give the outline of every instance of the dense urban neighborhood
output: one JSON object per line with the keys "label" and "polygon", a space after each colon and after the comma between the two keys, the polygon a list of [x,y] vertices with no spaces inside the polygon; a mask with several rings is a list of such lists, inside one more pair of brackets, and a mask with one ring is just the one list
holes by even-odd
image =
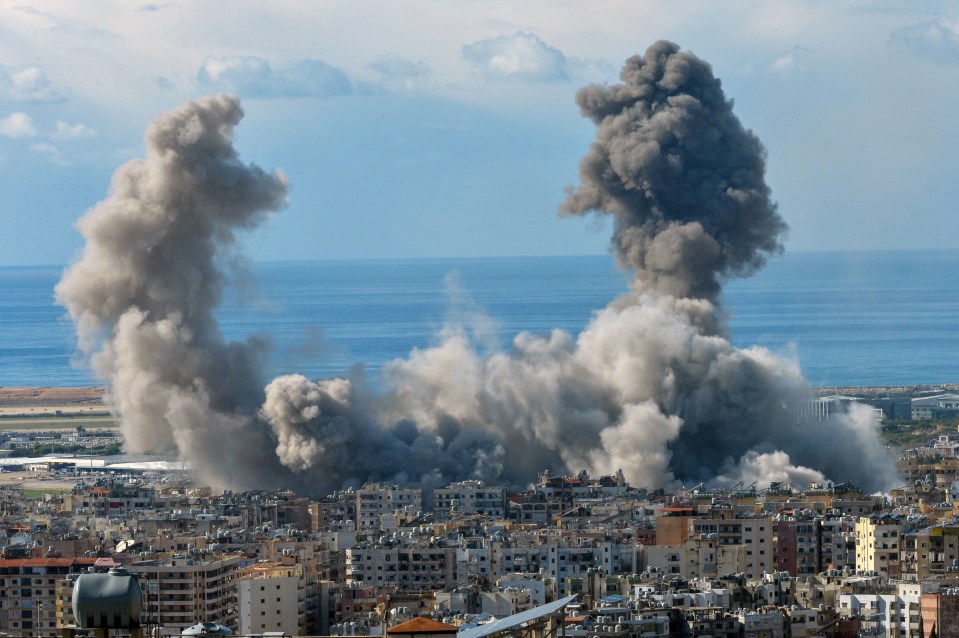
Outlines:
{"label": "dense urban neighborhood", "polygon": [[[0,575],[0,633],[33,637],[58,635],[76,625],[71,602],[78,577],[92,572],[133,574],[142,590],[141,624],[156,635],[178,635],[198,626],[206,633],[313,635],[446,634],[470,637],[525,632],[588,638],[680,637],[959,636],[959,431],[944,419],[955,418],[956,395],[942,394],[905,401],[872,402],[888,423],[903,422],[945,423],[936,437],[898,453],[902,486],[886,494],[866,494],[851,483],[739,484],[720,489],[701,484],[668,491],[630,486],[621,471],[605,476],[543,474],[523,491],[472,480],[426,487],[368,483],[312,500],[288,491],[229,492],[195,485],[183,464],[112,462],[102,455],[17,456],[17,451],[48,440],[91,447],[117,437],[112,431],[6,432],[0,498],[4,536]],[[823,416],[856,399],[832,394],[821,399]]]}

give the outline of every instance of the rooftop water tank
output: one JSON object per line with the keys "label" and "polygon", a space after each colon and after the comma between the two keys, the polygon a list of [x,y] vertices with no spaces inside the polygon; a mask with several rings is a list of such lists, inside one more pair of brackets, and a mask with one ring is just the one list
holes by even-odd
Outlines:
{"label": "rooftop water tank", "polygon": [[213,622],[203,622],[183,630],[181,636],[229,636],[233,633],[231,629]]}
{"label": "rooftop water tank", "polygon": [[140,615],[142,607],[141,591],[137,578],[122,568],[113,568],[107,573],[83,573],[78,577],[73,589],[72,604],[73,613],[78,625],[83,628],[136,628],[140,626]]}

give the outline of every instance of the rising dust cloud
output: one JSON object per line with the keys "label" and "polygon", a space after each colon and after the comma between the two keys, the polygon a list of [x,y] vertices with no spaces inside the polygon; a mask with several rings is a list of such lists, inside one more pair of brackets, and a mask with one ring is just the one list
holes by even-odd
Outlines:
{"label": "rising dust cloud", "polygon": [[238,489],[289,487],[316,495],[369,481],[389,481],[427,486],[469,478],[524,487],[541,471],[609,473],[621,468],[632,485],[653,488],[708,483],[851,480],[867,490],[888,489],[896,477],[868,409],[826,421],[799,423],[794,406],[814,397],[797,364],[762,348],[737,349],[729,343],[719,306],[723,280],[752,274],[781,249],[786,228],[764,182],[765,152],[757,137],[741,125],[708,63],[666,41],[625,62],[620,84],[587,86],[576,95],[582,113],[596,124],[597,137],[580,164],[580,182],[560,206],[561,215],[611,215],[615,223],[611,246],[619,262],[636,274],[629,290],[598,313],[577,338],[558,329],[547,335],[518,334],[508,349],[489,355],[462,330],[450,325],[438,346],[420,349],[384,367],[383,391],[372,391],[361,377],[312,380],[296,375],[262,379],[264,345],[254,340],[226,343],[213,316],[224,286],[220,264],[235,258],[235,234],[255,227],[286,204],[287,178],[240,161],[231,137],[243,114],[237,99],[226,94],[190,102],[153,120],[146,133],[146,157],[118,168],[109,195],[77,223],[87,243],[80,259],[66,270],[55,292],[76,323],[79,343],[99,378],[108,383],[110,404],[120,416],[129,452],[177,452],[208,485]]}

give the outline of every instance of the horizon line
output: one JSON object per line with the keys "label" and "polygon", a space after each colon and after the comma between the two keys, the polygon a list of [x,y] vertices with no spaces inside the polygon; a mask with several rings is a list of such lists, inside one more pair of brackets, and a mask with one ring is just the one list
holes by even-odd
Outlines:
{"label": "horizon line", "polygon": [[[269,258],[263,259],[246,258],[242,261],[251,264],[270,264],[316,262],[380,262],[413,261],[444,261],[457,260],[461,261],[480,260],[580,258],[592,258],[607,257],[615,261],[615,256],[610,252],[598,253],[479,255],[384,256],[350,257]],[[959,253],[959,248],[860,248],[838,249],[802,249],[798,248],[768,255],[767,261],[784,258],[791,254],[859,254],[882,253]],[[45,263],[0,263],[0,269],[62,269],[74,264],[75,260],[68,263],[57,264]]]}

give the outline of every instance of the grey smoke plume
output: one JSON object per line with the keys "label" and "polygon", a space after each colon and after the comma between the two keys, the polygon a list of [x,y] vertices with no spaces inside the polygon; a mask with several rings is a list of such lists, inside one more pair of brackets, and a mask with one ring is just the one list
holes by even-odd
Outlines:
{"label": "grey smoke plume", "polygon": [[570,215],[602,210],[616,217],[613,245],[621,262],[634,270],[639,286],[674,296],[714,299],[720,290],[719,277],[751,274],[764,265],[767,254],[782,251],[781,237],[787,228],[770,199],[770,190],[765,181],[765,152],[757,137],[742,126],[708,64],[670,42],[661,41],[650,47],[644,55],[628,59],[620,75],[624,83],[612,86],[588,86],[576,94],[580,111],[597,125],[597,139],[580,163],[580,183],[560,209]]}
{"label": "grey smoke plume", "polygon": [[546,335],[519,334],[506,350],[494,350],[483,337],[485,321],[469,319],[447,326],[436,346],[419,349],[385,367],[382,392],[373,392],[358,372],[347,378],[314,381],[298,375],[260,380],[261,343],[224,343],[211,316],[223,284],[217,264],[229,256],[235,232],[252,227],[285,202],[285,179],[240,162],[230,139],[241,114],[237,100],[226,95],[191,103],[158,118],[147,132],[147,158],[118,170],[111,195],[79,222],[87,244],[82,258],[67,271],[56,292],[77,323],[81,343],[110,389],[132,451],[176,448],[210,484],[240,488],[284,484],[320,493],[377,479],[428,486],[469,477],[524,486],[541,471],[608,473],[621,468],[634,486],[658,487],[697,482],[852,480],[869,489],[885,488],[895,473],[876,435],[876,424],[867,410],[825,422],[799,423],[794,408],[813,396],[797,365],[761,348],[735,349],[722,333],[716,305],[724,278],[752,273],[780,249],[785,228],[765,185],[763,147],[737,120],[708,64],[668,43],[657,43],[643,57],[627,60],[620,85],[587,87],[577,95],[582,110],[597,123],[597,140],[582,162],[580,183],[560,209],[566,214],[605,213],[615,216],[614,250],[637,275],[631,290],[599,312],[577,338],[558,330]]}
{"label": "grey smoke plume", "polygon": [[232,130],[243,115],[237,99],[223,95],[188,104],[155,120],[146,132],[147,158],[123,165],[114,175],[110,196],[81,219],[77,226],[87,241],[81,258],[64,273],[55,293],[76,324],[81,349],[91,354],[95,374],[110,383],[109,400],[121,416],[127,447],[130,452],[178,450],[198,468],[200,475],[221,476],[221,482],[241,482],[245,464],[279,465],[274,456],[261,454],[270,444],[267,430],[255,427],[245,416],[259,406],[263,383],[259,376],[263,344],[255,342],[225,344],[212,314],[219,302],[224,279],[218,264],[229,259],[236,231],[256,226],[268,213],[284,206],[287,190],[286,178],[242,163],[232,145]]}

